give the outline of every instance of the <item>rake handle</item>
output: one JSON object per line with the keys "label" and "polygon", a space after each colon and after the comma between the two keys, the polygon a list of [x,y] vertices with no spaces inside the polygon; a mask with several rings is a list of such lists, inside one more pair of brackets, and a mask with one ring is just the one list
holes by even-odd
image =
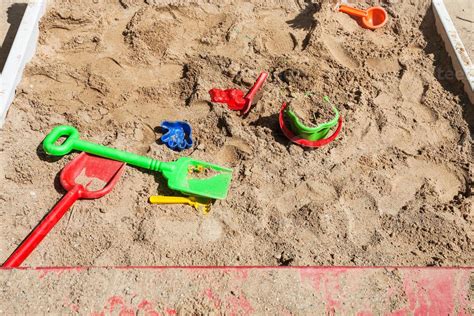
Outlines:
{"label": "rake handle", "polygon": [[190,202],[191,202],[189,198],[182,197],[166,196],[150,196],[149,201],[153,204],[189,204],[190,206]]}
{"label": "rake handle", "polygon": [[80,192],[82,187],[81,185],[76,185],[62,198],[41,222],[9,257],[2,266],[6,268],[17,268],[26,260],[33,251],[49,233],[68,210],[80,196]]}

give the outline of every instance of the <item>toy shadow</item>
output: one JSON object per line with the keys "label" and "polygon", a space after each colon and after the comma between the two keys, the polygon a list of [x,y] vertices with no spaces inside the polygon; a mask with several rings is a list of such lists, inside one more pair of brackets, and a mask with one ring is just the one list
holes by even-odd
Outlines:
{"label": "toy shadow", "polygon": [[65,156],[55,156],[47,154],[44,150],[43,146],[43,142],[42,142],[37,146],[36,151],[36,153],[40,160],[47,162],[52,163],[56,162],[62,159]]}
{"label": "toy shadow", "polygon": [[164,144],[161,138],[165,132],[165,128],[164,130],[161,126],[157,126],[152,130],[156,133],[154,134],[159,134],[159,137],[157,137],[156,142],[158,145],[162,145]]}
{"label": "toy shadow", "polygon": [[251,126],[258,126],[265,127],[271,130],[271,134],[274,139],[279,143],[285,146],[287,146],[291,144],[291,143],[285,136],[282,132],[279,125],[279,113],[275,113],[268,116],[262,116],[260,117],[256,120],[250,123]]}

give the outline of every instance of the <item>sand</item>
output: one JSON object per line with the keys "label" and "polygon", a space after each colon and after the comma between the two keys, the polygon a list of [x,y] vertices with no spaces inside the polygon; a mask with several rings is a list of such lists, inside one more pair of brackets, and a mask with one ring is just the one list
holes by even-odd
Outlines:
{"label": "sand", "polygon": [[[38,52],[27,68],[0,136],[0,261],[5,259],[64,194],[56,178],[61,168],[78,154],[55,159],[42,152],[41,141],[52,128],[60,124],[74,125],[85,139],[167,161],[188,156],[234,168],[234,176],[228,199],[217,201],[206,217],[189,206],[149,205],[148,196],[171,193],[162,177],[129,166],[111,193],[100,200],[79,200],[23,265],[28,266],[152,265],[390,265],[453,266],[473,265],[472,240],[474,162],[472,145],[473,111],[456,79],[438,75],[452,71],[450,61],[436,32],[429,0],[398,2],[386,5],[391,19],[385,28],[374,32],[361,29],[349,16],[332,12],[332,4],[321,0],[308,4],[302,1],[202,1],[185,4],[159,5],[157,1],[83,1],[72,6],[66,0],[51,2],[42,21]],[[281,103],[309,91],[329,96],[344,118],[343,130],[335,142],[318,150],[306,150],[288,142],[279,130],[277,118]],[[215,87],[247,89],[262,70],[270,73],[262,99],[244,120],[221,104],[210,104],[208,90]],[[185,120],[192,124],[195,147],[177,154],[157,142],[161,134],[154,132],[162,120]],[[290,68],[296,76],[281,81],[281,74]]]}
{"label": "sand", "polygon": [[77,184],[83,185],[88,191],[97,191],[103,189],[107,184],[107,182],[94,177],[88,177],[86,174],[86,169],[82,169],[82,170],[79,175],[75,178],[74,182]]}

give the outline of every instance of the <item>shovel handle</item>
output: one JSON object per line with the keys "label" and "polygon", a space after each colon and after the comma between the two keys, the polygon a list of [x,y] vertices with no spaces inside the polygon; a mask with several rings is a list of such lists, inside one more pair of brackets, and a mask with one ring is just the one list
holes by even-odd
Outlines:
{"label": "shovel handle", "polygon": [[[46,137],[43,142],[43,149],[49,154],[57,156],[62,156],[67,154],[74,150],[82,151],[94,155],[110,159],[127,163],[127,164],[154,171],[158,171],[162,172],[165,169],[172,169],[172,163],[163,163],[157,160],[146,157],[123,151],[101,145],[81,140],[79,133],[75,127],[62,125],[64,126],[56,126]],[[67,137],[65,141],[60,145],[54,144],[62,137]]]}
{"label": "shovel handle", "polygon": [[11,255],[2,266],[6,268],[15,268],[20,266],[23,262],[41,242],[54,227],[72,205],[79,197],[82,186],[78,185],[72,188],[56,205],[40,223]]}
{"label": "shovel handle", "polygon": [[268,76],[268,73],[264,72],[262,72],[257,79],[257,80],[250,90],[248,94],[245,97],[245,99],[252,101],[252,100],[260,89],[261,89],[265,82]]}
{"label": "shovel handle", "polygon": [[367,11],[363,10],[362,10],[345,5],[341,4],[339,7],[339,11],[350,15],[353,16],[363,18],[368,16],[368,15]]}
{"label": "shovel handle", "polygon": [[[55,128],[47,135],[43,142],[43,147],[45,151],[49,154],[57,156],[62,156],[70,153],[74,148],[75,143],[79,138],[79,132],[75,128],[71,126],[67,126],[63,125]],[[54,144],[62,137],[66,137],[65,141],[60,145]]]}
{"label": "shovel handle", "polygon": [[246,101],[244,106],[241,110],[241,115],[246,115],[250,110],[252,106],[257,100],[254,100],[255,97],[264,84],[268,76],[268,73],[264,72],[262,72],[257,79],[256,83],[254,84],[244,99]]}

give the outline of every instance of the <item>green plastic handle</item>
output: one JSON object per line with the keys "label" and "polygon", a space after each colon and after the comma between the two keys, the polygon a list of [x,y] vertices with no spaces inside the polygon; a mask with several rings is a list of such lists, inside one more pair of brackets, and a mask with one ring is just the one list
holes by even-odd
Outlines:
{"label": "green plastic handle", "polygon": [[[68,126],[58,126],[51,131],[44,140],[43,145],[44,150],[49,154],[57,156],[62,156],[67,154],[71,152],[74,148],[74,144],[79,138],[79,132],[75,128]],[[61,137],[66,137],[65,141],[60,145],[54,145]]]}
{"label": "green plastic handle", "polygon": [[[68,154],[73,150],[83,151],[94,155],[127,163],[128,164],[154,171],[165,172],[172,172],[174,168],[173,164],[160,161],[146,157],[104,146],[82,140],[80,138],[79,132],[73,126],[63,126],[56,126],[46,137],[43,142],[43,149],[49,154],[57,156],[62,156]],[[60,145],[54,144],[62,137],[66,137],[65,141]]]}

